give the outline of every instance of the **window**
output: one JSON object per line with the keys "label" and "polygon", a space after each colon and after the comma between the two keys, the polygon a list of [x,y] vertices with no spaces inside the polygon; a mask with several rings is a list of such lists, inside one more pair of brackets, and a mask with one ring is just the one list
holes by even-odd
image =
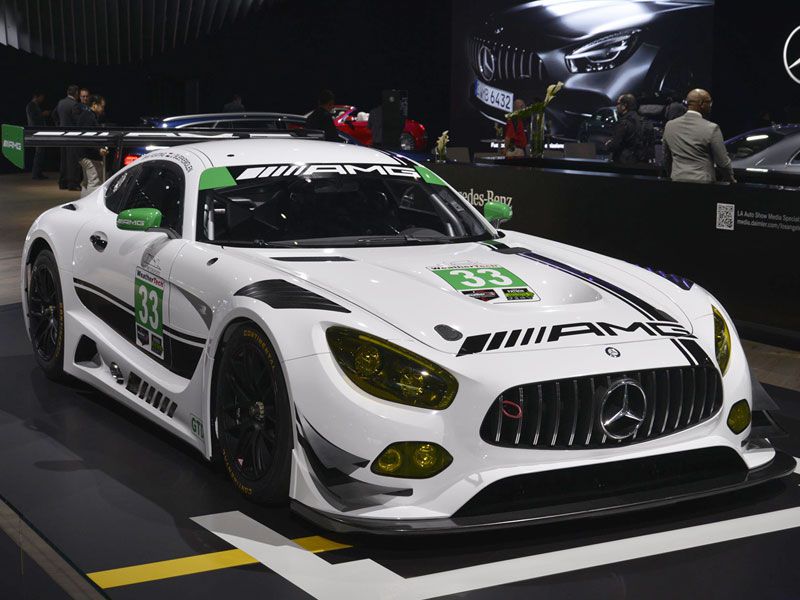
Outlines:
{"label": "window", "polygon": [[786,134],[776,131],[770,131],[768,132],[756,132],[739,136],[726,143],[726,148],[728,153],[732,159],[741,159],[750,157],[770,147],[783,139]]}
{"label": "window", "polygon": [[277,119],[240,119],[227,121],[222,120],[218,122],[216,129],[250,130],[265,130],[286,129],[285,123],[279,123]]}
{"label": "window", "polygon": [[110,207],[115,212],[135,208],[156,208],[162,212],[162,227],[169,227],[181,233],[184,187],[184,177],[179,167],[170,163],[161,161],[151,161],[134,167],[127,172],[129,181],[119,184],[125,191],[120,191],[121,197],[115,197],[117,211]]}
{"label": "window", "polygon": [[105,198],[106,207],[114,213],[119,213],[126,197],[126,193],[135,171],[139,169],[137,166],[120,173],[110,181],[106,189]]}
{"label": "window", "polygon": [[470,239],[490,239],[491,235],[463,199],[446,187],[395,177],[364,175],[339,176],[315,174],[311,176],[269,178],[261,181],[201,192],[198,210],[198,239],[223,244],[267,246],[322,246],[399,245],[421,243],[445,243]]}

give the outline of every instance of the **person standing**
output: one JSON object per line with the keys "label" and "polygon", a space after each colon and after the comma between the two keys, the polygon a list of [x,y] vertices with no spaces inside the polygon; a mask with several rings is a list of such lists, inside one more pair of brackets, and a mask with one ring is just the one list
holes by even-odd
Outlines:
{"label": "person standing", "polygon": [[717,171],[721,172],[721,180],[735,182],[731,161],[725,147],[722,134],[718,125],[705,118],[710,114],[713,102],[708,91],[701,89],[694,89],[686,96],[687,114],[667,122],[663,136],[664,164],[668,176],[674,181],[713,182],[717,180]]}
{"label": "person standing", "polygon": [[333,122],[332,111],[335,105],[335,98],[333,93],[329,90],[322,90],[319,95],[318,105],[316,109],[309,114],[306,120],[306,128],[324,131],[324,140],[331,141],[339,141],[338,132]]}
{"label": "person standing", "polygon": [[620,164],[635,164],[641,162],[641,149],[643,145],[643,125],[641,116],[637,112],[638,102],[632,94],[628,93],[620,96],[617,101],[616,108],[618,119],[615,125],[611,139],[606,143],[606,148],[611,154],[613,162]]}
{"label": "person standing", "polygon": [[[82,187],[85,188],[85,193],[82,189],[82,196],[90,193],[104,181],[104,159],[108,152],[106,148],[95,149],[78,147],[75,151],[79,163],[83,171]],[[82,128],[100,128],[99,118],[104,114],[106,102],[103,96],[94,95],[89,98],[88,109],[81,111],[76,125]]]}
{"label": "person standing", "polygon": [[[504,156],[512,158],[520,158],[525,156],[525,151],[528,141],[522,117],[514,117],[506,121],[504,133],[504,147],[502,153]],[[524,99],[518,98],[514,100],[513,106],[514,112],[524,109],[526,105]]]}
{"label": "person standing", "polygon": [[[45,98],[44,92],[36,91],[33,95],[31,100],[26,107],[27,126],[38,128],[46,126],[46,118],[49,116],[50,112],[41,108]],[[36,180],[41,180],[48,179],[43,173],[45,158],[45,148],[41,147],[36,147],[32,167],[32,178]]]}
{"label": "person standing", "polygon": [[670,101],[665,108],[665,114],[664,112],[665,121],[670,121],[674,119],[684,115],[687,111],[686,107],[683,102],[679,101],[672,101],[670,98]]}
{"label": "person standing", "polygon": [[380,104],[370,110],[368,118],[368,128],[370,129],[372,138],[372,146],[379,148],[383,147],[383,114],[382,105]]}
{"label": "person standing", "polygon": [[[76,123],[74,114],[74,110],[79,102],[79,87],[75,84],[68,86],[66,97],[59,100],[55,110],[54,117],[57,126],[62,127],[74,127]],[[60,171],[58,184],[60,189],[67,189],[71,191],[80,191],[79,180],[79,167],[77,163],[73,158],[73,153],[69,152],[67,148],[60,148]]]}
{"label": "person standing", "polygon": [[223,107],[223,112],[228,113],[232,113],[245,112],[245,108],[242,102],[241,96],[237,94],[234,94],[230,102],[226,103]]}

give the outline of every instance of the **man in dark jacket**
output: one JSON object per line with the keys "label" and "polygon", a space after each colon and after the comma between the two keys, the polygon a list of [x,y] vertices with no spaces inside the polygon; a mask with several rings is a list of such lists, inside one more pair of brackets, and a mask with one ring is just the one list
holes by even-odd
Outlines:
{"label": "man in dark jacket", "polygon": [[242,102],[241,96],[238,94],[234,94],[231,100],[223,106],[223,112],[230,113],[238,113],[245,112],[245,108]]}
{"label": "man in dark jacket", "polygon": [[[31,100],[26,107],[26,117],[28,127],[46,127],[46,119],[50,113],[46,110],[42,110],[42,105],[46,96],[37,90],[33,95]],[[45,157],[45,148],[41,147],[36,147],[32,167],[32,175],[33,179],[38,180],[48,179],[43,173]]]}
{"label": "man in dark jacket", "polygon": [[[71,152],[66,148],[60,148],[60,164],[59,189],[68,189],[72,191],[80,191],[79,178],[79,167]],[[70,85],[67,89],[67,95],[59,101],[55,109],[54,118],[57,126],[62,127],[74,127],[76,124],[74,115],[74,111],[78,102],[79,86],[75,85]]]}
{"label": "man in dark jacket", "polygon": [[642,144],[642,133],[643,127],[641,118],[637,111],[638,105],[635,97],[631,94],[624,94],[618,98],[616,108],[618,119],[613,132],[612,138],[607,142],[606,147],[611,153],[613,162],[621,164],[633,164],[641,162],[640,151]]}
{"label": "man in dark jacket", "polygon": [[335,104],[334,94],[329,90],[324,90],[320,92],[318,106],[314,111],[310,113],[306,120],[306,127],[309,129],[320,130],[324,132],[326,141],[339,141],[338,131],[334,125],[331,113]]}
{"label": "man in dark jacket", "polygon": [[[104,178],[104,159],[108,152],[106,148],[97,149],[89,148],[76,148],[75,151],[80,165],[83,171],[83,185],[82,196],[90,193],[102,183]],[[100,128],[99,118],[103,115],[105,108],[105,99],[99,95],[93,95],[89,98],[88,109],[80,112],[76,125],[85,129]]]}

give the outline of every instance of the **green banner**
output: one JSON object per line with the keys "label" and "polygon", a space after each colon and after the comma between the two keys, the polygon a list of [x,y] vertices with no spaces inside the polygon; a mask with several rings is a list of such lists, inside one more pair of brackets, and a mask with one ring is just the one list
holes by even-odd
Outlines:
{"label": "green banner", "polygon": [[6,124],[2,124],[2,152],[3,156],[20,169],[24,168],[24,129],[23,127]]}

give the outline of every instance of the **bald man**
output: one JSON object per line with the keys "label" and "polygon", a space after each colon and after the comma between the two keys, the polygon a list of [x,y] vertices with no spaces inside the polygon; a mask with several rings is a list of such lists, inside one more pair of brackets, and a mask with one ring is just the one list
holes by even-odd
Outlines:
{"label": "bald man", "polygon": [[712,182],[717,181],[717,170],[721,175],[722,180],[735,182],[730,158],[725,148],[721,131],[718,125],[705,119],[710,113],[713,99],[705,89],[693,89],[686,97],[687,112],[682,116],[667,122],[665,126],[663,136],[664,166],[671,179],[675,181]]}

